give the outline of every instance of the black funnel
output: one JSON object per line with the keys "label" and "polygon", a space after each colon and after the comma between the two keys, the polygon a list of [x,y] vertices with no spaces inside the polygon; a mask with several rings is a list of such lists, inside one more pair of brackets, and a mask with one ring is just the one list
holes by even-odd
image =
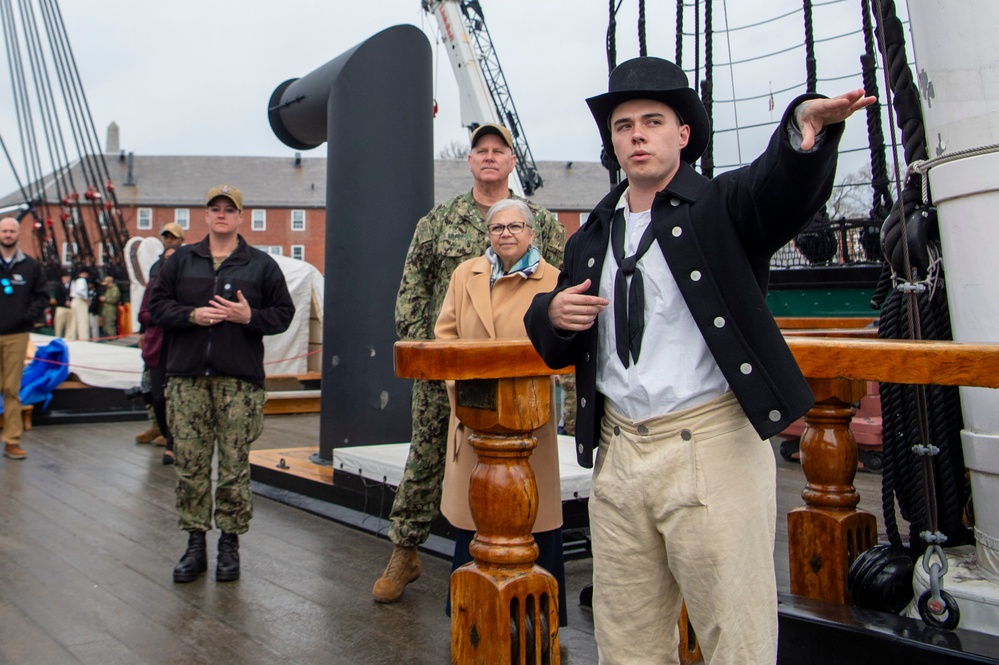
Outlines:
{"label": "black funnel", "polygon": [[330,462],[334,447],[410,441],[411,435],[410,398],[411,382],[396,378],[393,371],[394,306],[407,250],[417,221],[433,206],[432,103],[431,47],[423,33],[416,26],[399,25],[380,32],[303,77],[281,83],[272,94],[267,115],[275,135],[288,146],[301,151],[327,143],[327,178],[320,458]]}

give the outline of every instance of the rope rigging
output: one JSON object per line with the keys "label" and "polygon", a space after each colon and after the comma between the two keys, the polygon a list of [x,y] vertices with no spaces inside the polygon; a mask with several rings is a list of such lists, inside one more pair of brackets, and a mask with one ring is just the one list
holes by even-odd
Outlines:
{"label": "rope rigging", "polygon": [[[955,600],[942,588],[948,562],[942,544],[960,545],[972,541],[972,534],[964,524],[964,508],[970,493],[966,485],[961,436],[962,423],[958,387],[907,385],[881,383],[884,468],[882,483],[882,504],[890,550],[906,552],[895,517],[896,505],[909,524],[908,553],[911,558],[922,554],[923,566],[931,580],[931,590],[921,595],[917,604],[922,619],[935,627],[954,629],[960,620],[960,610]],[[886,217],[880,234],[887,265],[871,306],[881,307],[878,334],[881,339],[952,339],[935,211],[929,203],[924,174],[911,168],[902,187],[895,156],[897,200]],[[881,55],[884,60],[889,114],[898,114],[894,124],[901,128],[906,163],[921,163],[927,156],[919,95],[906,60],[904,34],[892,0],[873,0]],[[872,218],[889,206],[888,176],[872,161],[875,184]],[[863,587],[863,580],[857,580],[886,547],[878,546],[858,557],[850,571],[851,586]],[[871,5],[864,0],[865,26]],[[898,145],[892,124],[892,145]]]}
{"label": "rope rigging", "polygon": [[[707,113],[709,127],[713,127],[713,72],[714,68],[713,57],[713,5],[712,0],[704,0],[704,40],[705,62],[705,75],[701,83],[701,100]],[[713,148],[714,150],[713,132],[709,132],[707,145],[703,154],[700,159],[701,173],[708,178],[712,178],[714,173]]]}
{"label": "rope rigging", "polygon": [[[18,0],[17,12],[12,0],[0,0],[0,14],[13,94],[22,165],[20,173],[4,143],[4,151],[24,202],[25,214],[30,214],[34,220],[32,231],[39,259],[48,269],[50,279],[57,279],[65,263],[75,270],[85,267],[92,270],[103,262],[106,273],[118,278],[124,277],[124,250],[128,235],[69,40],[58,0]],[[59,250],[60,240],[65,244],[65,253]]]}

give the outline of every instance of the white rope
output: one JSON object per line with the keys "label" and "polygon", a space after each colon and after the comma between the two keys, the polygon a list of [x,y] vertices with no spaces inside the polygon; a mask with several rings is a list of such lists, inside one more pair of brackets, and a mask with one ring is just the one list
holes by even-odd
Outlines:
{"label": "white rope", "polygon": [[[918,160],[910,164],[907,169],[906,176],[907,181],[914,173],[924,177],[932,168],[940,165],[972,157],[999,152],[999,144],[995,143],[973,148],[957,151],[926,160]],[[923,177],[921,185],[923,202],[929,202],[928,178]]]}

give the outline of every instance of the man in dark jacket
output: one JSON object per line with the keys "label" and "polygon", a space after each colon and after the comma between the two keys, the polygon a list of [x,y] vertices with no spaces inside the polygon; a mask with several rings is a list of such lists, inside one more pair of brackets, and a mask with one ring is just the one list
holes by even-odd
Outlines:
{"label": "man in dark jacket", "polygon": [[23,459],[27,456],[20,445],[23,428],[21,403],[19,395],[30,331],[41,317],[49,300],[42,268],[38,262],[24,254],[18,245],[20,222],[13,218],[0,219],[0,379],[2,383],[4,421],[2,435],[5,456],[12,459]]}
{"label": "man in dark jacket", "polygon": [[212,527],[211,461],[216,445],[218,452],[218,485],[215,493],[214,524],[221,530],[216,575],[218,582],[239,579],[238,535],[246,532],[252,515],[249,460],[249,445],[259,436],[263,423],[264,383],[263,336],[284,332],[291,323],[295,309],[282,272],[273,259],[265,253],[249,246],[237,232],[243,219],[241,191],[224,184],[209,190],[205,218],[210,233],[200,242],[182,247],[162,265],[149,297],[149,307],[153,321],[171,336],[166,360],[168,425],[173,436],[178,475],[177,500],[181,528],[189,532],[188,548],[174,570],[174,582],[191,582],[207,569],[205,534]]}
{"label": "man in dark jacket", "polygon": [[628,178],[597,205],[586,223],[567,243],[563,273],[554,292],[537,296],[524,320],[535,347],[551,367],[576,366],[578,402],[576,440],[579,463],[594,468],[589,504],[594,570],[594,626],[601,662],[634,664],[677,662],[677,623],[683,599],[707,662],[771,664],[776,660],[777,619],[773,551],[776,512],[774,455],[766,440],[806,412],[814,400],[765,303],[769,260],[816,213],[831,191],[842,124],[854,111],[875,102],[860,89],[830,100],[809,94],[792,101],[764,154],[749,166],[708,181],[689,166],[704,152],[710,133],[708,114],[680,68],[664,59],[642,57],[622,63],[610,76],[608,93],[587,100],[608,154],[614,156]]}

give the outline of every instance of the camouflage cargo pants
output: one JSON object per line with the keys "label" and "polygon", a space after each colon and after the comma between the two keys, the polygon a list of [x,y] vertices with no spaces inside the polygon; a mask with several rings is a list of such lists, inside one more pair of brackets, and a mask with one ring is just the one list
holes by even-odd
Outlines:
{"label": "camouflage cargo pants", "polygon": [[246,532],[252,515],[252,500],[248,457],[251,443],[259,437],[263,424],[263,404],[267,395],[262,387],[231,377],[169,377],[166,392],[168,424],[173,435],[178,477],[176,500],[180,528],[189,531],[209,531],[212,526],[212,457],[216,447],[218,451],[218,480],[214,498],[214,523],[221,531],[239,534]]}
{"label": "camouflage cargo pants", "polygon": [[559,375],[559,381],[563,392],[562,417],[562,432],[567,435],[575,436],[576,424],[576,378],[575,374]]}
{"label": "camouflage cargo pants", "polygon": [[425,542],[429,536],[430,524],[439,512],[445,464],[446,444],[450,412],[450,407],[444,381],[417,381],[413,384],[412,399],[412,438],[404,474],[396,493],[390,516],[391,524],[388,534],[394,544],[408,547],[417,546]]}

